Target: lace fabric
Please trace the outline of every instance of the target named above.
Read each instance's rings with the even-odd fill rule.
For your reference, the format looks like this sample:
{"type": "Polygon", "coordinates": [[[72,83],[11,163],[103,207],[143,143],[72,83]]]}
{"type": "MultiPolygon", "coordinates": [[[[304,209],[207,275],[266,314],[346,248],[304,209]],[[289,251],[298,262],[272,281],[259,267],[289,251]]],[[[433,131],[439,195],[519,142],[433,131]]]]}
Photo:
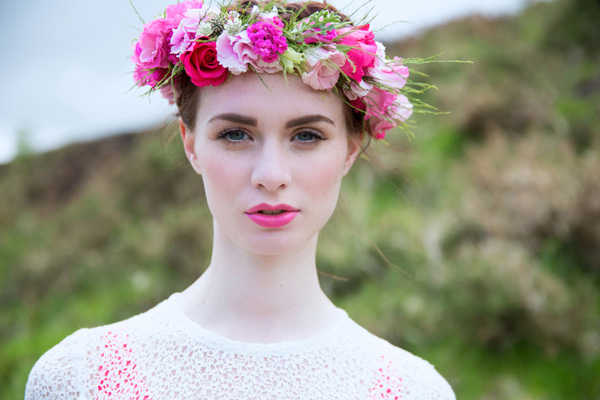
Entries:
{"type": "Polygon", "coordinates": [[[145,400],[198,399],[206,400],[219,399],[327,400],[332,399],[396,399],[447,400],[456,399],[449,385],[429,363],[371,334],[353,321],[340,308],[336,323],[323,333],[305,340],[268,344],[246,343],[229,340],[203,329],[184,314],[178,303],[179,294],[175,294],[148,312],[115,324],[77,331],[42,356],[31,371],[26,390],[26,400],[55,399],[84,399],[88,400],[129,399],[145,400]]]}

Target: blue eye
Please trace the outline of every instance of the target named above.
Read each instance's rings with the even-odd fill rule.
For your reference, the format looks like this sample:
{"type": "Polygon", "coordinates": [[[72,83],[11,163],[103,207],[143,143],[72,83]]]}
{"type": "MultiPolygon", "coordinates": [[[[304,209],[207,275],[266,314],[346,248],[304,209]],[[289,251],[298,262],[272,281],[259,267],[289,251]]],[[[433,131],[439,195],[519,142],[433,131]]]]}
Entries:
{"type": "Polygon", "coordinates": [[[312,131],[302,131],[295,135],[295,137],[298,141],[305,142],[311,142],[317,140],[323,140],[324,138],[320,135],[312,131]]]}
{"type": "Polygon", "coordinates": [[[219,139],[224,139],[233,142],[238,142],[248,138],[248,136],[244,131],[237,129],[233,129],[225,131],[218,135],[219,139]]]}

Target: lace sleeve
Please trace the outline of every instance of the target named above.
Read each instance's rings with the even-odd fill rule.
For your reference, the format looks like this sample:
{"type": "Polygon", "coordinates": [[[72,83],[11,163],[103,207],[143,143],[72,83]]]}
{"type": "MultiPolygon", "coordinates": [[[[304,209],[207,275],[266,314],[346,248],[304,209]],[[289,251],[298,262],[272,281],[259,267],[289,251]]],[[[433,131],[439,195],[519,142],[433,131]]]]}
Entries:
{"type": "Polygon", "coordinates": [[[75,399],[83,400],[89,398],[92,379],[88,366],[88,341],[87,329],[82,329],[66,338],[43,355],[35,364],[29,375],[25,392],[25,400],[37,400],[54,399],[58,400],[75,399]]]}

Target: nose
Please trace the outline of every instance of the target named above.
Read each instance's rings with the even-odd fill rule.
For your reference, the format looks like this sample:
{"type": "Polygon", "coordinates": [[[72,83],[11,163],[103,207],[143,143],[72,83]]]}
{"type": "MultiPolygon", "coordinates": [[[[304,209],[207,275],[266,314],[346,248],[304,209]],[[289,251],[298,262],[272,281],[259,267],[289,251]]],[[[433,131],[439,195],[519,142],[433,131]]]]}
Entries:
{"type": "Polygon", "coordinates": [[[254,162],[251,179],[252,185],[260,189],[264,189],[268,191],[276,191],[288,187],[291,182],[291,174],[289,164],[289,156],[286,156],[285,151],[280,143],[276,141],[266,141],[257,151],[254,162]]]}

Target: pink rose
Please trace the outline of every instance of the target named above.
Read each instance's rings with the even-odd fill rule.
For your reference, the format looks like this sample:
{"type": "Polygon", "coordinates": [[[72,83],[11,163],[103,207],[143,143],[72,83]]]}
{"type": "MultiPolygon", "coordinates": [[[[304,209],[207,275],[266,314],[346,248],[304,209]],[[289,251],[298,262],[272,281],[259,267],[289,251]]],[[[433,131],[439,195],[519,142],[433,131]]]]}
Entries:
{"type": "Polygon", "coordinates": [[[166,34],[170,33],[164,19],[157,19],[145,24],[137,42],[134,54],[134,62],[146,69],[153,68],[167,68],[169,64],[168,58],[170,51],[169,45],[166,34]]]}
{"type": "Polygon", "coordinates": [[[307,54],[305,64],[305,71],[302,75],[302,80],[316,90],[328,90],[333,88],[336,84],[339,78],[340,72],[340,68],[346,61],[343,54],[335,50],[331,51],[323,47],[318,47],[312,52],[307,54]]]}
{"type": "Polygon", "coordinates": [[[218,62],[215,42],[195,42],[191,49],[183,53],[181,57],[186,72],[196,86],[201,87],[210,85],[217,86],[224,82],[228,75],[228,71],[218,62]]]}
{"type": "Polygon", "coordinates": [[[375,62],[378,48],[374,40],[374,34],[370,29],[369,24],[358,27],[350,28],[343,28],[338,31],[339,35],[342,39],[339,43],[342,45],[353,47],[347,54],[347,60],[341,71],[356,82],[360,82],[363,77],[366,73],[368,68],[373,67],[375,62]]]}

